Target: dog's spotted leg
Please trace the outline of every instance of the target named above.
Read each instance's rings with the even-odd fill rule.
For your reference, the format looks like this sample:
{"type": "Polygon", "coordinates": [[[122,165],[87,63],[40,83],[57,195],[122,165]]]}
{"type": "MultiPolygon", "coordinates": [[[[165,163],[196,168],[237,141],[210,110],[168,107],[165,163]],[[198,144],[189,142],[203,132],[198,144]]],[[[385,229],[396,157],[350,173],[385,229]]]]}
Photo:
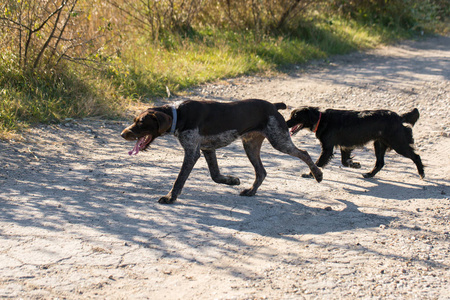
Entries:
{"type": "Polygon", "coordinates": [[[217,161],[216,152],[215,150],[202,150],[208,165],[211,177],[212,178],[214,182],[223,184],[232,185],[237,185],[241,184],[239,178],[231,176],[225,176],[221,174],[218,165],[217,161]]]}
{"type": "Polygon", "coordinates": [[[186,151],[183,163],[181,169],[177,178],[170,192],[165,196],[160,198],[158,202],[160,203],[167,204],[173,203],[177,198],[181,192],[182,189],[188,177],[200,155],[199,151],[186,151]]]}
{"type": "Polygon", "coordinates": [[[195,150],[185,150],[185,154],[183,163],[181,169],[175,182],[170,192],[165,196],[160,198],[158,202],[162,204],[170,204],[174,202],[181,193],[182,189],[194,166],[200,156],[200,151],[198,148],[195,150]]]}
{"type": "MultiPolygon", "coordinates": [[[[331,152],[327,151],[326,152],[322,151],[321,155],[315,164],[318,167],[324,167],[329,161],[333,155],[333,151],[331,148],[331,152]]],[[[304,178],[316,178],[317,181],[317,178],[312,171],[310,173],[302,174],[301,176],[304,178]]],[[[318,182],[320,182],[319,180],[318,182]]]]}
{"type": "MultiPolygon", "coordinates": [[[[317,167],[319,167],[323,168],[330,160],[333,156],[333,147],[326,147],[328,148],[323,148],[321,154],[319,158],[316,162],[317,167]]],[[[311,171],[310,173],[302,174],[302,177],[305,178],[313,178],[315,177],[311,171]]]]}
{"type": "Polygon", "coordinates": [[[251,188],[245,189],[239,194],[242,196],[251,196],[255,195],[257,190],[262,183],[265,178],[267,174],[262,163],[260,156],[260,149],[265,137],[258,133],[255,132],[244,135],[242,138],[244,148],[247,155],[255,170],[256,177],[254,182],[251,188]]]}
{"type": "Polygon", "coordinates": [[[181,193],[182,189],[194,166],[197,161],[200,157],[200,137],[197,130],[190,130],[186,131],[179,135],[179,140],[181,145],[184,149],[184,158],[182,166],[177,178],[170,192],[165,196],[160,198],[158,202],[164,204],[169,204],[174,202],[181,193]]]}
{"type": "Polygon", "coordinates": [[[288,154],[295,157],[299,158],[308,165],[312,174],[317,182],[321,182],[323,178],[323,173],[318,167],[312,160],[307,151],[298,149],[294,144],[291,139],[286,123],[283,121],[278,120],[270,116],[268,126],[265,132],[267,138],[273,147],[281,152],[288,154]]]}

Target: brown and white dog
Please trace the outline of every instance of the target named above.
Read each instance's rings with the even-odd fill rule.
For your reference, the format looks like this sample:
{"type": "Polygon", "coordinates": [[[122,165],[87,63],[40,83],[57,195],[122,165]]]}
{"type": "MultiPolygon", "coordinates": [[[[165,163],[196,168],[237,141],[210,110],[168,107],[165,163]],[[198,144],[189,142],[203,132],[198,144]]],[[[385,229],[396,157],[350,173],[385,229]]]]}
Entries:
{"type": "Polygon", "coordinates": [[[172,203],[177,199],[189,175],[202,151],[206,159],[212,179],[216,182],[231,185],[239,185],[240,181],[237,177],[221,175],[216,158],[216,149],[230,144],[239,137],[242,139],[245,151],[255,170],[256,178],[251,188],[243,190],[239,195],[246,196],[254,196],[267,174],[261,161],[260,154],[260,148],[266,137],[274,148],[282,152],[301,159],[308,165],[313,175],[319,183],[322,179],[322,172],[314,163],[306,151],[296,148],[291,139],[288,128],[283,117],[277,110],[287,108],[284,103],[273,104],[264,100],[250,99],[241,101],[226,103],[211,101],[200,101],[186,100],[176,108],[169,105],[150,108],[137,116],[132,125],[123,130],[121,135],[124,139],[137,142],[133,150],[128,153],[131,155],[146,150],[153,140],[162,135],[172,133],[177,137],[184,150],[184,160],[178,176],[170,192],[166,196],[159,198],[159,203],[172,203]]]}

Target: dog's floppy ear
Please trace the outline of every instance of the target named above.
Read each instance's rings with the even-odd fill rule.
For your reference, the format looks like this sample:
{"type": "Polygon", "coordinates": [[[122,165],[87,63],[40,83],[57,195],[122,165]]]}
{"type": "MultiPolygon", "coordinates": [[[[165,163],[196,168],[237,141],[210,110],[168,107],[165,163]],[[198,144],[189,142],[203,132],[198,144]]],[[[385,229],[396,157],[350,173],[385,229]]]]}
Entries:
{"type": "Polygon", "coordinates": [[[155,111],[152,115],[157,121],[159,127],[158,129],[158,133],[161,135],[168,131],[167,130],[171,128],[172,122],[172,117],[164,113],[157,111],[155,111]]]}
{"type": "Polygon", "coordinates": [[[310,124],[313,125],[316,123],[317,123],[319,116],[319,109],[316,107],[310,107],[308,110],[308,115],[307,113],[309,120],[310,124]]]}

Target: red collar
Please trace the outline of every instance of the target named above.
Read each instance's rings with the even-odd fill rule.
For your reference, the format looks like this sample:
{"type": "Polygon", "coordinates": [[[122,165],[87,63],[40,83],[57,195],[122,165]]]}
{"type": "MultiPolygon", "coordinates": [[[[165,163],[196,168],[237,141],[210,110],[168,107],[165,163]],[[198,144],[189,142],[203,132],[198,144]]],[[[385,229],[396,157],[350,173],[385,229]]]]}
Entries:
{"type": "Polygon", "coordinates": [[[321,121],[322,114],[320,111],[319,118],[319,119],[313,131],[315,134],[317,132],[320,121],[321,121]]]}

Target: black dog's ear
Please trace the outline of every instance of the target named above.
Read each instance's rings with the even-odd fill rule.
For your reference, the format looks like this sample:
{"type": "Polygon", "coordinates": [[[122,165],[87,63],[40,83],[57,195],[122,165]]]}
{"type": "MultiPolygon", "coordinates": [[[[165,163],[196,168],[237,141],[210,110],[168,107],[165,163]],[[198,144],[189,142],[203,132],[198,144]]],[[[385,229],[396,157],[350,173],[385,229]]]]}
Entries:
{"type": "Polygon", "coordinates": [[[317,123],[319,116],[320,113],[319,108],[315,107],[310,107],[308,110],[308,117],[311,125],[315,125],[313,124],[317,123]]]}
{"type": "Polygon", "coordinates": [[[298,113],[299,111],[299,109],[295,109],[291,111],[290,115],[290,119],[294,119],[298,113]]]}

